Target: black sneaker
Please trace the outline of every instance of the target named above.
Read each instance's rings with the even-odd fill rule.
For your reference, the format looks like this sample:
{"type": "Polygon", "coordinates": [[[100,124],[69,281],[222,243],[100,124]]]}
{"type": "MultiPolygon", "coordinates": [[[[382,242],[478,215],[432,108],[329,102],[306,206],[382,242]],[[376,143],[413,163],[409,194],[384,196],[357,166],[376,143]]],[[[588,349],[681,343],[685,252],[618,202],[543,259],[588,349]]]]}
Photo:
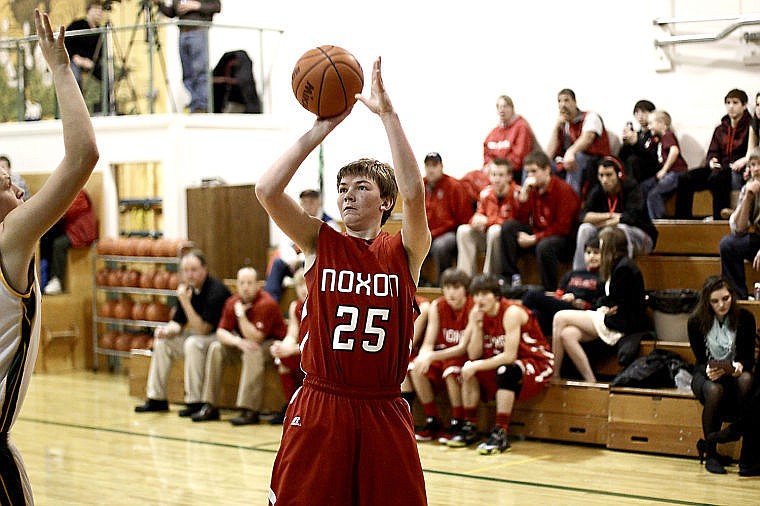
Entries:
{"type": "Polygon", "coordinates": [[[430,441],[437,436],[442,427],[440,421],[435,417],[427,417],[425,426],[415,431],[415,437],[417,441],[430,441]]]}
{"type": "Polygon", "coordinates": [[[449,428],[442,430],[439,434],[438,443],[446,445],[460,430],[463,422],[459,419],[451,419],[449,428]]]}
{"type": "Polygon", "coordinates": [[[142,412],[155,412],[168,411],[169,409],[167,400],[161,400],[147,399],[144,404],[135,406],[134,411],[139,413],[142,412]]]}
{"type": "Polygon", "coordinates": [[[509,451],[511,448],[507,438],[507,435],[503,428],[496,426],[487,440],[478,446],[478,453],[482,455],[491,455],[509,451]]]}
{"type": "Polygon", "coordinates": [[[450,447],[459,448],[469,446],[478,440],[478,434],[476,426],[467,420],[461,427],[459,431],[445,444],[450,447]]]}
{"type": "Polygon", "coordinates": [[[178,414],[181,417],[190,417],[194,414],[201,410],[205,403],[197,402],[199,403],[188,403],[186,408],[179,411],[178,414]]]}

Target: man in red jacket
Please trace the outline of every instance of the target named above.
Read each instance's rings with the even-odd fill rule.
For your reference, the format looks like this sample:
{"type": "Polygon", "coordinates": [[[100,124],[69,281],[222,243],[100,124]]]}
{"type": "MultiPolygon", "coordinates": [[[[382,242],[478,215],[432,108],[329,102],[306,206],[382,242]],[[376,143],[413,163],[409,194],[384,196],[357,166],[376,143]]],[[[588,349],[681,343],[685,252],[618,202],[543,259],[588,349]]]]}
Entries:
{"type": "Polygon", "coordinates": [[[519,185],[522,181],[522,170],[525,156],[536,148],[535,136],[529,124],[523,117],[515,113],[513,101],[508,95],[502,95],[497,98],[496,107],[499,118],[499,124],[489,132],[483,144],[484,161],[483,170],[487,171],[490,163],[495,159],[508,159],[512,166],[515,180],[519,185]]]}
{"type": "Polygon", "coordinates": [[[557,288],[559,258],[572,254],[575,227],[580,210],[580,199],[571,186],[556,176],[552,175],[550,161],[546,154],[536,150],[525,158],[524,167],[527,176],[518,197],[514,218],[503,222],[501,235],[502,247],[502,264],[503,274],[509,279],[519,272],[517,265],[518,254],[524,249],[535,248],[535,253],[539,264],[541,283],[546,290],[552,291],[557,288]]]}
{"type": "Polygon", "coordinates": [[[427,220],[432,239],[429,255],[436,262],[437,274],[435,280],[424,280],[431,283],[435,283],[445,269],[453,265],[457,255],[456,231],[458,226],[468,222],[473,213],[473,208],[464,188],[458,180],[444,173],[441,155],[435,151],[426,155],[424,160],[425,170],[424,182],[425,186],[425,200],[427,220]]]}

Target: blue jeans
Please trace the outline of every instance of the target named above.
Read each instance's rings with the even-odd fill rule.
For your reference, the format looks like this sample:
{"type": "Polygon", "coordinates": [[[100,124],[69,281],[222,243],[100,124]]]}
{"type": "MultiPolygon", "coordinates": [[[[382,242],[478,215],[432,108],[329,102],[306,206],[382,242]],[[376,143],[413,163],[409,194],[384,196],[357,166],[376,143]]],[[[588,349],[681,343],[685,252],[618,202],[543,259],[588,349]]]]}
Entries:
{"type": "Polygon", "coordinates": [[[722,274],[734,285],[738,298],[743,299],[748,299],[748,290],[746,284],[746,277],[744,264],[744,260],[752,261],[760,247],[760,236],[749,233],[744,235],[729,234],[723,237],[719,244],[722,274]]]}
{"type": "Polygon", "coordinates": [[[208,110],[208,74],[209,70],[208,55],[208,29],[197,29],[188,31],[180,32],[179,39],[179,50],[183,73],[183,82],[191,97],[189,106],[191,111],[202,109],[208,110]]]}
{"type": "Polygon", "coordinates": [[[640,188],[646,200],[648,212],[651,219],[661,219],[665,214],[665,201],[666,197],[677,189],[681,173],[677,172],[669,171],[663,178],[658,181],[656,177],[652,177],[641,183],[640,188]]]}

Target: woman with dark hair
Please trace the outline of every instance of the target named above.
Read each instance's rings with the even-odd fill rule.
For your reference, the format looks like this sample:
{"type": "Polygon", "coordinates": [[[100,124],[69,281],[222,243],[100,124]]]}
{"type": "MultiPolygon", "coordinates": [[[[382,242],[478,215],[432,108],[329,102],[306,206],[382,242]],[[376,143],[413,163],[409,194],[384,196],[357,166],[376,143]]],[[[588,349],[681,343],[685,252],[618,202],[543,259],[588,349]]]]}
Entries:
{"type": "Polygon", "coordinates": [[[627,242],[625,234],[621,229],[614,227],[605,227],[599,235],[601,254],[600,276],[604,284],[604,295],[599,299],[595,310],[563,310],[556,314],[553,323],[553,346],[554,358],[557,375],[561,374],[561,366],[566,351],[585,381],[595,382],[596,378],[582,344],[598,338],[613,347],[623,335],[645,330],[645,297],[643,276],[635,262],[627,256],[627,242]]]}
{"type": "MultiPolygon", "coordinates": [[[[751,372],[755,364],[754,350],[756,327],[754,317],[751,312],[739,306],[734,288],[726,278],[719,276],[710,276],[706,280],[700,293],[698,304],[687,325],[689,341],[696,359],[696,364],[691,386],[695,395],[703,405],[702,424],[705,436],[719,430],[726,419],[737,417],[745,403],[752,384],[753,377],[751,372]]],[[[713,438],[698,441],[698,450],[701,463],[706,452],[706,469],[711,473],[726,474],[725,465],[730,462],[730,458],[720,456],[716,449],[717,441],[713,438]]]]}

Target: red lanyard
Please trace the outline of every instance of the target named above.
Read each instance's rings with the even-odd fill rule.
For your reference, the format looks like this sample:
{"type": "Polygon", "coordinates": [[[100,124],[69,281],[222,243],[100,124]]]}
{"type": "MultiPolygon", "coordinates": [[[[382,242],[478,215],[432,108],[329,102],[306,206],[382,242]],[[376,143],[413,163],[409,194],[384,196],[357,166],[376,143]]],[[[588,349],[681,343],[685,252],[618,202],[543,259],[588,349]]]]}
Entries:
{"type": "Polygon", "coordinates": [[[607,197],[608,203],[609,211],[611,214],[615,212],[618,202],[618,195],[614,195],[614,200],[609,196],[607,197]]]}

